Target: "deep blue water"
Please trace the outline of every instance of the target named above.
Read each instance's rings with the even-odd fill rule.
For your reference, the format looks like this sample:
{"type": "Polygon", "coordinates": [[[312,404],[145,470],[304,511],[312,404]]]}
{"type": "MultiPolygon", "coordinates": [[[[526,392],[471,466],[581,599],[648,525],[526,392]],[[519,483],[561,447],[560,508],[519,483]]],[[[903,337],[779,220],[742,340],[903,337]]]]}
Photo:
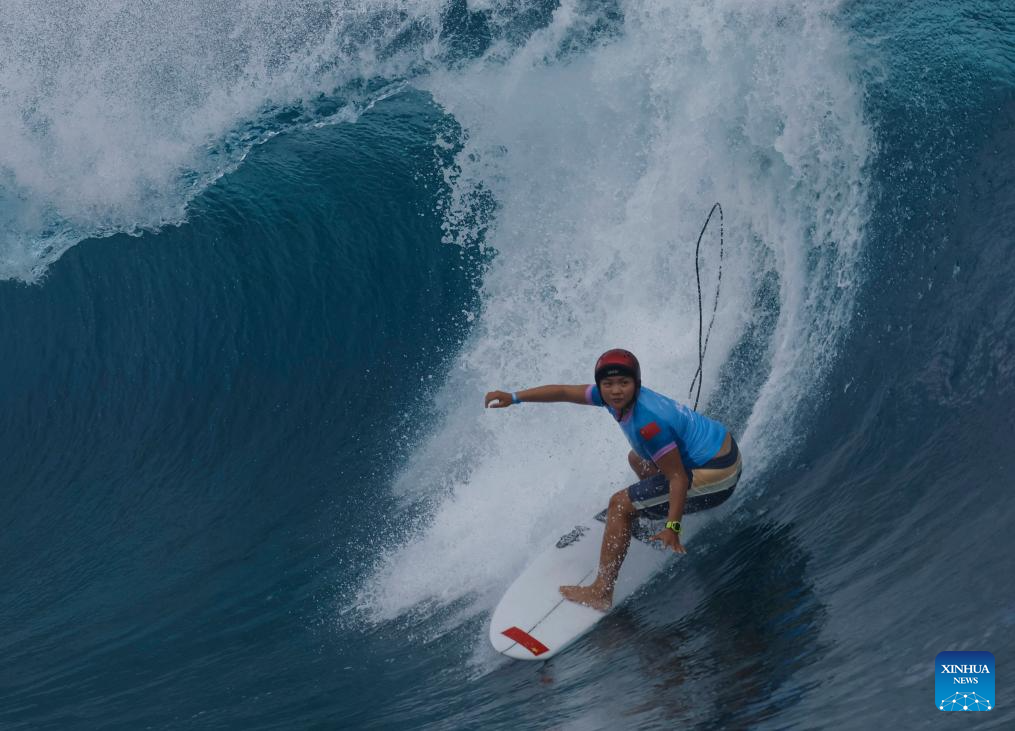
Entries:
{"type": "MultiPolygon", "coordinates": [[[[1015,8],[993,2],[771,6],[734,2],[639,2],[374,4],[354,10],[340,3],[128,9],[103,1],[44,19],[34,7],[14,5],[0,45],[0,113],[11,132],[0,145],[0,635],[0,728],[914,728],[948,724],[934,704],[934,657],[942,650],[990,650],[998,660],[996,707],[977,727],[1012,725],[1014,507],[1005,499],[1015,473],[1015,259],[1015,8]],[[625,345],[640,354],[648,383],[681,399],[697,364],[693,242],[714,199],[727,211],[723,287],[705,371],[704,410],[728,422],[743,446],[746,474],[732,504],[690,522],[689,551],[573,648],[547,663],[508,663],[488,649],[485,625],[498,598],[534,553],[627,482],[624,440],[601,415],[558,405],[483,412],[484,390],[586,380],[600,350],[625,345]]],[[[705,246],[706,292],[714,285],[715,232],[705,246]]]]}

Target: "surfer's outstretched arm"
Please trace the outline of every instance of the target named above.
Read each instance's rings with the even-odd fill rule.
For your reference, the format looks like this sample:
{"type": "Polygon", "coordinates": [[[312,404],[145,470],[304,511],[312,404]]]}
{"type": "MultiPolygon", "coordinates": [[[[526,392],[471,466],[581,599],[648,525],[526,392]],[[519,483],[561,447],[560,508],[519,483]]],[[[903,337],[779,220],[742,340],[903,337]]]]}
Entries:
{"type": "Polygon", "coordinates": [[[490,408],[503,408],[519,402],[539,402],[543,403],[564,402],[588,405],[586,398],[587,385],[546,385],[518,391],[513,393],[499,390],[488,392],[485,397],[485,407],[490,408]]]}

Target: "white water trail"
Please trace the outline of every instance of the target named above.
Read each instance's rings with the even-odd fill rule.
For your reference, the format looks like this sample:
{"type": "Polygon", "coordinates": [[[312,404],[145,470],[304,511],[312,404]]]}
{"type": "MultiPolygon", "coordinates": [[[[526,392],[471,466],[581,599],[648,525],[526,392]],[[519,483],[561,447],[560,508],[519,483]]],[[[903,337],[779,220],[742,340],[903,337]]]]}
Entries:
{"type": "MultiPolygon", "coordinates": [[[[778,319],[763,361],[771,372],[756,397],[741,444],[746,460],[745,490],[796,440],[794,415],[820,382],[852,317],[867,206],[864,174],[872,143],[845,31],[836,24],[833,3],[758,3],[753,0],[624,1],[622,31],[576,53],[568,44],[590,24],[588,3],[563,0],[549,24],[514,52],[495,45],[484,59],[462,70],[437,71],[420,82],[465,129],[468,138],[447,175],[454,191],[445,212],[449,238],[466,245],[478,238],[475,200],[492,195],[497,208],[485,242],[498,253],[483,285],[481,318],[440,395],[448,419],[416,453],[396,486],[409,502],[426,495],[430,522],[413,540],[386,553],[359,595],[359,607],[378,622],[424,607],[455,607],[447,628],[491,609],[498,597],[536,552],[605,503],[611,493],[630,482],[626,442],[605,412],[573,405],[534,405],[483,411],[483,392],[548,383],[588,383],[596,355],[610,347],[626,347],[640,356],[646,386],[683,399],[697,363],[697,304],[693,264],[693,243],[711,204],[720,200],[726,211],[726,250],[722,297],[705,366],[704,404],[717,372],[754,318],[758,282],[774,273],[778,279],[778,319]]],[[[714,286],[714,255],[705,257],[705,292],[714,286]]]]}

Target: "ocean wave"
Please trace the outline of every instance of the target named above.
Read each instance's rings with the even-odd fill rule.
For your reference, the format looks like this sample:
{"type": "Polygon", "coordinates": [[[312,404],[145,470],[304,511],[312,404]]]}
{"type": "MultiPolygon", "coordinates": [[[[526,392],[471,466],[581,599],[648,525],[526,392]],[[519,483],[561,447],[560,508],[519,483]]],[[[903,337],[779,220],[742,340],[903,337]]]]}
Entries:
{"type": "MultiPolygon", "coordinates": [[[[680,398],[697,367],[697,307],[692,249],[699,229],[714,200],[726,209],[726,250],[720,304],[706,362],[705,407],[716,396],[717,373],[739,357],[742,369],[764,374],[749,388],[739,389],[726,409],[745,414],[736,427],[746,456],[746,491],[800,438],[797,426],[849,326],[863,275],[860,264],[868,212],[866,168],[873,146],[855,61],[833,5],[726,2],[625,2],[621,32],[607,34],[577,54],[565,52],[578,27],[589,26],[584,2],[562,2],[547,25],[509,55],[493,49],[465,69],[435,70],[417,82],[463,127],[461,149],[447,168],[446,238],[465,246],[481,245],[496,254],[483,282],[481,317],[437,400],[448,404],[444,422],[415,454],[395,488],[408,504],[419,504],[428,521],[404,548],[386,550],[358,603],[375,621],[467,600],[467,614],[489,610],[497,596],[548,537],[571,528],[576,515],[591,514],[627,479],[626,449],[609,420],[590,410],[534,405],[497,412],[480,409],[481,392],[491,388],[515,389],[550,382],[589,383],[594,358],[607,347],[624,346],[640,355],[646,384],[680,398]]],[[[717,230],[706,234],[704,290],[715,286],[717,230]]]]}

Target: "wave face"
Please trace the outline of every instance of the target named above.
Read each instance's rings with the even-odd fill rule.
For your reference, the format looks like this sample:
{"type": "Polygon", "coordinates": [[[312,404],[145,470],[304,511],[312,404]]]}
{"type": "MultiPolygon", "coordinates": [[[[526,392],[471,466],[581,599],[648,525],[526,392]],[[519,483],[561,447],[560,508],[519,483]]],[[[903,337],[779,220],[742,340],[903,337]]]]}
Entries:
{"type": "MultiPolygon", "coordinates": [[[[929,3],[895,10],[872,3],[561,0],[557,2],[259,2],[247,3],[72,3],[46,16],[32,3],[12,2],[0,28],[0,303],[0,557],[10,589],[0,601],[0,724],[6,728],[627,727],[775,728],[930,725],[933,659],[940,650],[1011,650],[1015,608],[998,579],[1011,564],[1013,510],[1001,494],[1013,470],[1012,282],[1015,16],[988,3],[929,3]],[[697,367],[698,299],[693,245],[713,201],[724,206],[721,292],[704,366],[703,410],[731,426],[745,454],[745,477],[728,506],[689,518],[688,553],[567,653],[544,665],[506,663],[487,646],[486,622],[500,595],[536,552],[591,513],[629,479],[624,441],[603,413],[561,405],[482,410],[484,391],[587,381],[598,353],[617,345],[638,352],[648,386],[682,399],[697,367]]],[[[719,232],[714,220],[702,239],[706,319],[718,276],[719,232]]]]}

